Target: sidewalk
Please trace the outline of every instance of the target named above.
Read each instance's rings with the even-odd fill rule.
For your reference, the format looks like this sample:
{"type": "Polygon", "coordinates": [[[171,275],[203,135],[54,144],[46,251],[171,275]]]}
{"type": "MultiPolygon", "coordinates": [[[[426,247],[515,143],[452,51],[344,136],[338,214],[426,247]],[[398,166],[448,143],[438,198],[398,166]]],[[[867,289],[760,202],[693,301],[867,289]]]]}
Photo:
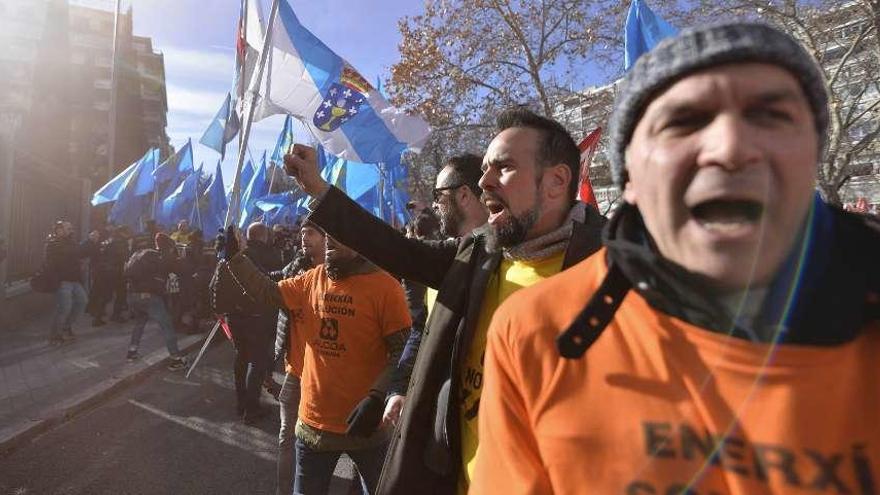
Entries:
{"type": "MultiPolygon", "coordinates": [[[[50,347],[47,342],[48,330],[52,318],[50,305],[43,315],[31,321],[16,323],[2,333],[0,351],[0,455],[7,453],[34,437],[97,403],[123,388],[136,383],[155,369],[164,368],[168,356],[160,330],[154,322],[148,323],[139,350],[142,358],[130,364],[125,359],[132,323],[111,323],[95,329],[90,326],[91,318],[87,315],[81,318],[74,329],[77,340],[58,347],[50,347]]],[[[178,344],[182,352],[194,354],[202,344],[205,334],[186,335],[178,333],[178,344]]]]}

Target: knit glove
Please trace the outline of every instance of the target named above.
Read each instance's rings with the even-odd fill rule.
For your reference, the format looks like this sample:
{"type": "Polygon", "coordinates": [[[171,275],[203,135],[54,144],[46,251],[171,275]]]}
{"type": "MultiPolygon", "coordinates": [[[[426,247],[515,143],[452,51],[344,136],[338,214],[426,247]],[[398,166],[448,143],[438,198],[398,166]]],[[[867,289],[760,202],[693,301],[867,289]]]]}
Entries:
{"type": "Polygon", "coordinates": [[[379,426],[384,410],[384,395],[377,391],[371,390],[369,395],[360,401],[360,402],[349,415],[346,421],[348,427],[346,431],[347,435],[362,437],[368,437],[374,433],[379,426]]]}

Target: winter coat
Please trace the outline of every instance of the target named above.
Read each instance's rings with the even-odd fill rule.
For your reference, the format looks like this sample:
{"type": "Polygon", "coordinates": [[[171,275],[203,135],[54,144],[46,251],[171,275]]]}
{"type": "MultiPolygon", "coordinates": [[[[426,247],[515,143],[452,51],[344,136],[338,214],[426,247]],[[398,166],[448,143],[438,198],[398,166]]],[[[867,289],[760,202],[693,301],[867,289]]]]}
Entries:
{"type": "Polygon", "coordinates": [[[45,247],[45,254],[47,270],[61,282],[73,282],[82,283],[83,279],[80,263],[80,259],[88,256],[89,250],[88,240],[80,245],[74,240],[72,236],[60,237],[51,234],[47,239],[45,247]]]}

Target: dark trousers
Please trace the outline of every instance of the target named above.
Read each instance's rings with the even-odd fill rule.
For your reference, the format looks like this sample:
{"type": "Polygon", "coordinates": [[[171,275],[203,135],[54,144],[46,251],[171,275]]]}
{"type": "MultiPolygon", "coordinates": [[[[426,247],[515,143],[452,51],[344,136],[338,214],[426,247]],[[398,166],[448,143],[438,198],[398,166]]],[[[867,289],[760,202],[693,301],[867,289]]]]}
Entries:
{"type": "Polygon", "coordinates": [[[267,377],[272,364],[272,360],[276,315],[269,316],[229,316],[229,322],[233,337],[233,343],[235,348],[233,368],[238,412],[242,413],[249,412],[256,412],[259,408],[259,401],[263,380],[267,377]]]}
{"type": "Polygon", "coordinates": [[[117,318],[122,316],[122,312],[128,309],[128,295],[126,282],[121,272],[113,276],[112,283],[113,306],[112,317],[117,318]]]}
{"type": "Polygon", "coordinates": [[[96,318],[103,318],[107,304],[114,298],[113,311],[113,317],[120,317],[122,312],[127,306],[127,294],[125,282],[121,273],[103,272],[94,274],[92,282],[92,290],[90,291],[87,312],[96,318]]]}
{"type": "Polygon", "coordinates": [[[368,494],[375,494],[387,448],[387,443],[372,448],[362,449],[353,449],[342,451],[314,451],[298,438],[295,443],[295,449],[296,470],[293,494],[298,495],[327,494],[335,468],[340,457],[344,452],[352,459],[360,475],[363,493],[368,494]]]}
{"type": "Polygon", "coordinates": [[[91,281],[92,283],[87,306],[87,312],[95,318],[102,318],[107,304],[112,296],[113,287],[109,273],[94,273],[91,281]]]}

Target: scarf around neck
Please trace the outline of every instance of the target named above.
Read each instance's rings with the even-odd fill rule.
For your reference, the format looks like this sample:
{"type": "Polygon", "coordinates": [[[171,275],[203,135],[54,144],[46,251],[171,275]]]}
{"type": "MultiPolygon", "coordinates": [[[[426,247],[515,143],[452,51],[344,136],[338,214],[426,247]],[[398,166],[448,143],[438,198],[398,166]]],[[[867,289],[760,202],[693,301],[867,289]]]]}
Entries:
{"type": "Polygon", "coordinates": [[[586,207],[584,203],[578,201],[571,209],[562,224],[557,229],[535,238],[527,240],[516,245],[502,250],[504,258],[513,261],[531,261],[548,258],[565,251],[572,233],[573,222],[584,223],[586,216],[586,207]]]}

